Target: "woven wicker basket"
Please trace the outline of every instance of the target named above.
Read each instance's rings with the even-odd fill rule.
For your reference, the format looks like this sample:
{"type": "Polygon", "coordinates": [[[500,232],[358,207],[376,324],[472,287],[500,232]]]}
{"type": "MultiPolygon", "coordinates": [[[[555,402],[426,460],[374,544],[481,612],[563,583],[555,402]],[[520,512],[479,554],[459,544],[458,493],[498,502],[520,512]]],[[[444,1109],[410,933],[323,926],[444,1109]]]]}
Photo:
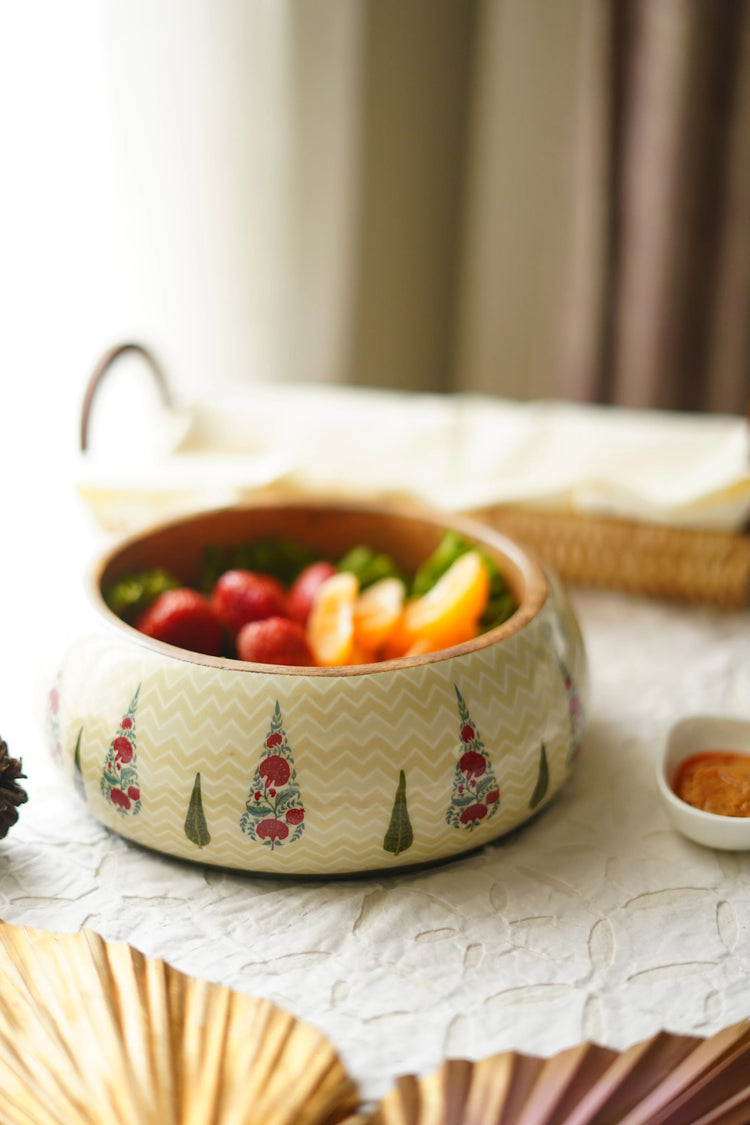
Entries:
{"type": "Polygon", "coordinates": [[[750,534],[694,530],[605,518],[593,518],[582,514],[509,506],[498,506],[476,510],[471,514],[527,545],[565,581],[582,586],[607,588],[654,597],[734,608],[745,607],[750,600],[750,534]]]}

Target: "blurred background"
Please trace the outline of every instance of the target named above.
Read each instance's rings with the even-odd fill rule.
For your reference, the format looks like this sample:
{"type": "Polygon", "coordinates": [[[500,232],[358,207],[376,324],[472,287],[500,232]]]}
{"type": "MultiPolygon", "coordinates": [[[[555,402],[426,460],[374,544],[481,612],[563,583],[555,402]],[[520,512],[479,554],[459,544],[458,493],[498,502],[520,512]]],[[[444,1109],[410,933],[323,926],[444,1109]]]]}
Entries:
{"type": "MultiPolygon", "coordinates": [[[[649,411],[698,412],[704,428],[743,416],[750,400],[750,0],[64,0],[0,0],[0,627],[0,733],[18,753],[26,753],[32,668],[49,669],[61,637],[78,629],[84,604],[82,577],[99,531],[74,486],[92,462],[79,456],[79,423],[88,378],[104,352],[119,341],[138,340],[160,359],[179,407],[238,389],[271,453],[307,457],[327,408],[306,413],[304,390],[344,386],[487,395],[506,400],[615,404],[649,411]],[[284,405],[264,417],[262,384],[283,388],[284,405]]],[[[131,359],[96,405],[96,450],[127,490],[148,471],[149,440],[164,451],[163,412],[148,370],[131,359]]],[[[388,434],[372,420],[378,461],[400,473],[420,444],[397,440],[413,411],[401,409],[388,434]]],[[[668,493],[672,478],[664,446],[639,459],[668,493]]],[[[474,466],[510,444],[494,433],[476,444],[474,466]]],[[[555,468],[549,438],[532,445],[555,468]]],[[[339,425],[334,440],[319,439],[322,450],[343,448],[339,425]]],[[[343,433],[363,461],[356,433],[343,433]]]]}
{"type": "Polygon", "coordinates": [[[74,425],[84,384],[98,356],[113,342],[132,337],[153,348],[183,395],[207,397],[216,380],[344,383],[441,392],[474,391],[518,399],[552,398],[685,410],[745,413],[750,390],[750,6],[743,0],[176,0],[0,0],[1,273],[4,291],[0,357],[4,410],[29,395],[29,412],[74,425]]]}

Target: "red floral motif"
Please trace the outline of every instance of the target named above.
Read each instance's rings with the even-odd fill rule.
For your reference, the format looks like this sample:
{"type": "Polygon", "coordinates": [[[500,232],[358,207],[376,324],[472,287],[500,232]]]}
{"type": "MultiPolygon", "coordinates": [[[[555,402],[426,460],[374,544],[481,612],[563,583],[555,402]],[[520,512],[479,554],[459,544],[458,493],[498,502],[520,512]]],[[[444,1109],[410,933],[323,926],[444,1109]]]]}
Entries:
{"type": "Polygon", "coordinates": [[[481,803],[477,803],[469,806],[461,812],[459,820],[463,824],[467,824],[479,821],[483,819],[487,816],[488,810],[485,804],[481,803]]]}
{"type": "Polygon", "coordinates": [[[270,784],[279,787],[284,785],[289,781],[290,775],[290,766],[286,759],[279,755],[271,755],[261,761],[259,768],[260,776],[265,779],[266,787],[270,784]]]}
{"type": "Polygon", "coordinates": [[[466,776],[469,781],[473,778],[481,777],[485,773],[487,766],[484,756],[478,752],[470,750],[464,753],[459,760],[459,766],[462,773],[466,776]]]}
{"type": "Polygon", "coordinates": [[[49,707],[52,714],[57,714],[59,707],[59,694],[56,688],[52,688],[49,693],[49,707]]]}
{"type": "Polygon", "coordinates": [[[274,850],[277,845],[291,844],[301,836],[305,828],[305,816],[300,788],[297,783],[294,762],[284,729],[280,706],[277,700],[271,722],[263,741],[263,750],[254,772],[252,785],[245,803],[245,810],[240,818],[240,829],[254,840],[274,850]]]}
{"type": "Polygon", "coordinates": [[[141,807],[141,793],[136,765],[137,753],[135,734],[136,723],[135,716],[140,690],[139,684],[133,695],[130,705],[121,717],[120,724],[110,744],[101,774],[100,789],[105,799],[109,799],[121,814],[137,815],[141,807]]]}
{"type": "Polygon", "coordinates": [[[128,763],[133,759],[133,748],[131,742],[126,738],[121,735],[114,739],[113,746],[115,753],[115,762],[128,763]]]}
{"type": "Polygon", "coordinates": [[[459,716],[459,745],[457,762],[453,775],[452,793],[446,813],[446,821],[452,828],[473,830],[486,819],[490,820],[497,812],[500,806],[500,790],[489,755],[486,751],[479,732],[458,686],[454,684],[459,716]]]}
{"type": "Polygon", "coordinates": [[[257,836],[261,839],[268,839],[273,841],[286,839],[289,833],[289,829],[285,823],[274,818],[263,819],[257,826],[256,831],[257,836]]]}

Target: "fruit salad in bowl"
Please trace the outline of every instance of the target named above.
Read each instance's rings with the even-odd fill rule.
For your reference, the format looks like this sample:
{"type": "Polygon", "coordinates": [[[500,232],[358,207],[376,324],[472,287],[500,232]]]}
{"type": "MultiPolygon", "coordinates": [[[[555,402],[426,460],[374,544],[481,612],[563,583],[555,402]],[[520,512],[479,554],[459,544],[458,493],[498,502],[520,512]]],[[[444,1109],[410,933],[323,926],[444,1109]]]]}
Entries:
{"type": "Polygon", "coordinates": [[[489,842],[534,816],[553,798],[572,768],[583,733],[587,677],[586,657],[576,619],[558,582],[523,547],[481,524],[408,509],[319,503],[291,503],[201,512],[133,535],[96,560],[88,579],[93,624],[65,652],[55,680],[54,742],[66,777],[93,816],[128,840],[179,858],[235,869],[297,876],[379,872],[448,859],[489,842]]]}

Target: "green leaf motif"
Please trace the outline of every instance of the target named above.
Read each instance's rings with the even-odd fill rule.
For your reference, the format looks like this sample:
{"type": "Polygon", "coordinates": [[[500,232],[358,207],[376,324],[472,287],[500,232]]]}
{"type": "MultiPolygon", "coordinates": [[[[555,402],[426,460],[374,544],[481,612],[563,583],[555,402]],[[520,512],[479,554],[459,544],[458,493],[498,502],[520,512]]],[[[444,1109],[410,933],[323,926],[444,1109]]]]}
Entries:
{"type": "Polygon", "coordinates": [[[470,722],[470,716],[468,708],[462,695],[457,685],[454,684],[454,688],[457,699],[458,710],[460,719],[462,723],[466,723],[470,722]]]}
{"type": "Polygon", "coordinates": [[[211,838],[204,813],[201,791],[201,774],[197,772],[195,778],[193,789],[191,795],[184,827],[185,834],[190,841],[200,848],[207,846],[211,842],[211,838]]]}
{"type": "Polygon", "coordinates": [[[408,812],[406,796],[406,783],[405,772],[401,769],[389,826],[384,838],[383,845],[384,850],[396,856],[407,850],[413,844],[413,831],[408,812]]]}
{"type": "Polygon", "coordinates": [[[81,758],[81,743],[83,728],[82,726],[78,732],[74,754],[74,772],[73,776],[74,786],[79,796],[83,801],[87,800],[82,773],[81,758]]]}
{"type": "Polygon", "coordinates": [[[529,803],[529,808],[534,809],[540,804],[546,795],[549,784],[549,769],[545,745],[542,741],[540,754],[539,769],[536,784],[529,803]]]}

